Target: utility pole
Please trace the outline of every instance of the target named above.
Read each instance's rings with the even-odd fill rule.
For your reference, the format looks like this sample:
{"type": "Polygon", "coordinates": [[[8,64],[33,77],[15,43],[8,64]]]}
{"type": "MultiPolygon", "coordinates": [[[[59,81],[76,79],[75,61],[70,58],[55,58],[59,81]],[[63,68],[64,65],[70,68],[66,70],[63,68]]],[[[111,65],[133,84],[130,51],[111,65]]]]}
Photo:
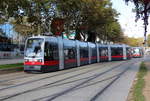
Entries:
{"type": "Polygon", "coordinates": [[[144,44],[143,42],[144,52],[146,50],[147,44],[147,34],[146,36],[147,32],[147,26],[145,26],[144,37],[144,44]]]}
{"type": "Polygon", "coordinates": [[[38,24],[38,35],[42,34],[41,33],[41,27],[39,23],[38,24]]]}

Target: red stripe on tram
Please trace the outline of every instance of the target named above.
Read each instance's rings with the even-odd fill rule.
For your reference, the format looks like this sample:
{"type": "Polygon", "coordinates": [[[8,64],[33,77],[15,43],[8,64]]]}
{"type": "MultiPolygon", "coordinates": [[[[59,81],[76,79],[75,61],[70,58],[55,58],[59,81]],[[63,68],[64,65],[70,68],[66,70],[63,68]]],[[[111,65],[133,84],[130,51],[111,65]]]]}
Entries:
{"type": "Polygon", "coordinates": [[[57,60],[53,61],[45,61],[43,62],[45,63],[32,61],[24,62],[24,65],[45,65],[52,66],[60,64],[59,63],[59,61],[57,60]]]}
{"type": "Polygon", "coordinates": [[[121,55],[119,56],[110,56],[113,58],[123,58],[123,56],[121,55]]]}
{"type": "Polygon", "coordinates": [[[64,61],[66,62],[64,63],[74,63],[78,61],[75,59],[68,59],[64,61]]]}
{"type": "Polygon", "coordinates": [[[97,56],[92,56],[91,59],[97,59],[97,56]]]}
{"type": "Polygon", "coordinates": [[[57,65],[59,64],[59,60],[55,60],[53,61],[44,61],[44,65],[52,66],[57,65]]]}
{"type": "Polygon", "coordinates": [[[90,59],[88,58],[80,58],[80,61],[88,61],[90,59]]]}
{"type": "Polygon", "coordinates": [[[134,56],[142,56],[138,54],[134,54],[136,55],[131,55],[134,56]]]}
{"type": "Polygon", "coordinates": [[[107,56],[100,56],[101,59],[107,59],[109,57],[107,56]]]}
{"type": "Polygon", "coordinates": [[[127,55],[127,57],[131,57],[131,55],[127,55]]]}
{"type": "Polygon", "coordinates": [[[32,61],[28,61],[23,63],[25,64],[23,65],[43,65],[43,63],[41,62],[32,61]]]}

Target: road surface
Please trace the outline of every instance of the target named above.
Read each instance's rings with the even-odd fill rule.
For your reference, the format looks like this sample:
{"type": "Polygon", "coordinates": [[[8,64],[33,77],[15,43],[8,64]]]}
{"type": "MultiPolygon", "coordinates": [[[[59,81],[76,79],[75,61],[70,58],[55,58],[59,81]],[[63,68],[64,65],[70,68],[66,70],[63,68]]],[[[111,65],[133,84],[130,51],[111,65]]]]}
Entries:
{"type": "Polygon", "coordinates": [[[111,62],[97,63],[70,69],[60,71],[41,74],[32,74],[21,72],[13,73],[5,75],[1,75],[0,78],[0,101],[126,101],[129,91],[130,88],[137,72],[139,67],[139,65],[143,59],[139,58],[134,59],[125,61],[115,61],[111,62]]]}

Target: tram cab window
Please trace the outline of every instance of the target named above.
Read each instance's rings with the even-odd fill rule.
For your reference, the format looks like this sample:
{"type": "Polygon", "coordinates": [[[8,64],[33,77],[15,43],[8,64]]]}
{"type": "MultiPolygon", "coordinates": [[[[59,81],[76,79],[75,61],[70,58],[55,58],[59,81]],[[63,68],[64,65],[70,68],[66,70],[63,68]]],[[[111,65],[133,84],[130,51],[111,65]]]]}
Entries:
{"type": "Polygon", "coordinates": [[[38,57],[42,57],[42,46],[44,42],[44,40],[40,38],[31,38],[33,39],[28,39],[26,47],[25,51],[26,49],[25,54],[25,56],[30,57],[34,57],[32,58],[38,57]]]}
{"type": "Polygon", "coordinates": [[[140,49],[134,49],[134,53],[137,54],[141,53],[140,52],[140,49]]]}
{"type": "Polygon", "coordinates": [[[58,60],[59,56],[58,58],[58,44],[56,43],[52,43],[46,42],[45,45],[44,56],[45,60],[58,60]]]}

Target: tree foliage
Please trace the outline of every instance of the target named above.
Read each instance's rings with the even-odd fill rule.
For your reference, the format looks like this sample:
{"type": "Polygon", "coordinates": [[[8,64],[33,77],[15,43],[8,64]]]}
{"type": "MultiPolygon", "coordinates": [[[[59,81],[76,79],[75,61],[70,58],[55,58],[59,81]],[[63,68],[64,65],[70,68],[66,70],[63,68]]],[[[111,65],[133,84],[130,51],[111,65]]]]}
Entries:
{"type": "Polygon", "coordinates": [[[114,38],[118,36],[119,39],[121,35],[121,39],[122,37],[121,28],[118,22],[117,21],[117,16],[118,16],[117,12],[113,9],[112,10],[112,5],[110,1],[108,0],[100,0],[102,1],[96,0],[65,0],[59,1],[55,0],[57,1],[57,6],[62,15],[66,22],[66,29],[73,29],[77,30],[77,34],[76,37],[77,39],[81,39],[79,33],[80,35],[83,31],[85,33],[81,35],[84,37],[88,36],[87,41],[95,41],[97,36],[98,38],[102,39],[101,40],[114,41],[114,38]],[[117,25],[116,27],[114,26],[117,25]],[[110,34],[115,34],[113,35],[110,34]],[[117,36],[115,36],[116,34],[117,36]]]}
{"type": "Polygon", "coordinates": [[[6,33],[1,29],[3,28],[0,28],[0,36],[6,37],[6,33]]]}
{"type": "Polygon", "coordinates": [[[148,34],[147,40],[147,44],[149,48],[150,46],[150,34],[148,34]]]}
{"type": "MultiPolygon", "coordinates": [[[[52,10],[50,9],[51,7],[51,1],[49,0],[1,0],[0,3],[1,18],[4,18],[4,20],[7,20],[12,17],[13,19],[14,17],[13,24],[17,25],[15,27],[15,29],[20,29],[17,27],[24,26],[22,27],[26,29],[28,27],[32,27],[30,28],[34,30],[30,30],[31,32],[40,33],[46,31],[47,31],[48,28],[46,27],[50,27],[44,22],[49,22],[50,20],[52,10]],[[19,26],[17,26],[18,24],[19,26]]],[[[25,31],[22,32],[22,30],[18,31],[24,33],[25,31]]]]}
{"type": "Polygon", "coordinates": [[[125,36],[125,38],[124,43],[134,47],[141,46],[143,46],[143,38],[139,38],[129,37],[125,36]]]}
{"type": "Polygon", "coordinates": [[[120,42],[123,38],[123,34],[120,26],[117,20],[118,13],[112,8],[112,3],[108,0],[1,0],[0,3],[0,14],[1,18],[0,22],[2,23],[7,20],[11,18],[13,18],[14,19],[10,21],[15,25],[15,30],[20,33],[25,35],[33,33],[43,33],[51,31],[54,31],[55,34],[56,29],[54,28],[51,30],[51,22],[56,18],[65,20],[64,21],[64,30],[67,34],[69,37],[69,31],[71,30],[75,30],[76,32],[76,36],[75,38],[80,40],[83,38],[88,41],[95,42],[96,38],[99,38],[100,40],[107,41],[111,42],[111,41],[116,42],[120,42]],[[120,39],[121,40],[116,40],[116,39],[120,39]]]}

